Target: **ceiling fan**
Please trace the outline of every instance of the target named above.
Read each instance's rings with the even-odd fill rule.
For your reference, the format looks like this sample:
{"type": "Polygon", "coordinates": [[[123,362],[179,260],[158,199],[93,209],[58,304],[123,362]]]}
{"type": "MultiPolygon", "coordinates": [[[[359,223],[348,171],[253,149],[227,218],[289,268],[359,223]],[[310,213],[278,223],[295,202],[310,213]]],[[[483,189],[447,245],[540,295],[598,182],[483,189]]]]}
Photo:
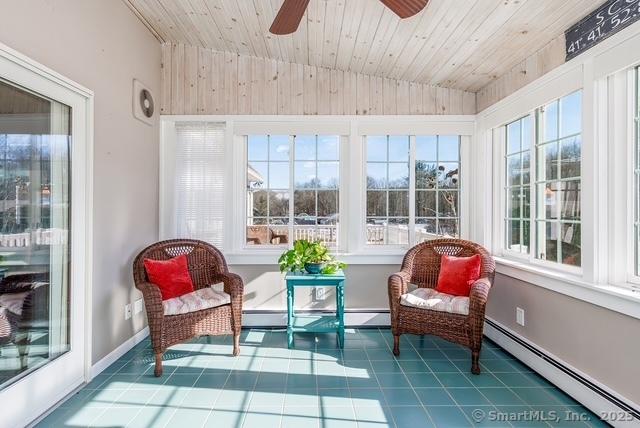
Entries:
{"type": "MultiPolygon", "coordinates": [[[[269,30],[272,34],[279,35],[285,35],[290,34],[296,31],[306,10],[310,0],[284,0],[284,1],[269,30]]],[[[425,7],[429,0],[379,0],[387,7],[402,19],[410,17],[418,13],[425,7]]]]}

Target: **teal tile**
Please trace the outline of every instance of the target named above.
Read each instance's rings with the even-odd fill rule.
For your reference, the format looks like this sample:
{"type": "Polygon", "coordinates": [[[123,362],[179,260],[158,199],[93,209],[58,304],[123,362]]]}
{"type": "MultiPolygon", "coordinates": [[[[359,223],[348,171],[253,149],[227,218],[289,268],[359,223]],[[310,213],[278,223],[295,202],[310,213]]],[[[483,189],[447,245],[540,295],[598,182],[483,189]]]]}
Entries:
{"type": "Polygon", "coordinates": [[[450,372],[459,373],[460,371],[456,365],[452,362],[448,360],[428,360],[427,364],[430,370],[435,373],[439,373],[450,372]]]}
{"type": "Polygon", "coordinates": [[[524,404],[523,400],[511,391],[505,388],[477,388],[492,404],[499,406],[500,405],[520,405],[524,404]]]}
{"type": "Polygon", "coordinates": [[[553,396],[547,392],[547,389],[543,388],[512,388],[512,391],[522,399],[526,404],[531,405],[545,405],[550,406],[559,404],[557,400],[553,396]]]}
{"type": "Polygon", "coordinates": [[[445,389],[440,387],[441,388],[415,388],[416,393],[423,405],[428,406],[442,405],[451,406],[456,405],[449,393],[445,389]]]}
{"type": "Polygon", "coordinates": [[[362,388],[364,389],[351,390],[351,396],[352,402],[354,407],[381,407],[385,405],[385,401],[383,391],[379,388],[362,388]]]}
{"type": "Polygon", "coordinates": [[[426,409],[436,427],[454,427],[459,428],[472,426],[465,414],[458,406],[427,406],[426,409]]]}
{"type": "Polygon", "coordinates": [[[407,373],[406,376],[411,384],[414,388],[423,387],[440,387],[441,383],[435,375],[431,373],[407,373]]]}
{"type": "Polygon", "coordinates": [[[498,359],[486,359],[480,361],[481,366],[485,369],[493,373],[509,373],[518,372],[518,370],[506,360],[498,359]]]}
{"type": "Polygon", "coordinates": [[[376,374],[379,383],[382,388],[406,388],[410,386],[408,381],[402,373],[394,374],[396,373],[383,373],[379,374],[376,374]]]}
{"type": "Polygon", "coordinates": [[[463,373],[457,372],[459,373],[436,373],[437,379],[441,382],[444,387],[471,387],[473,386],[463,373]]]}
{"type": "Polygon", "coordinates": [[[346,376],[335,376],[319,375],[316,377],[317,383],[317,387],[320,389],[332,388],[345,389],[347,388],[347,380],[346,376]]]}
{"type": "Polygon", "coordinates": [[[448,388],[447,391],[452,397],[456,402],[459,406],[468,405],[475,405],[479,406],[486,405],[490,405],[489,401],[483,395],[478,389],[474,388],[448,388]]]}
{"type": "Polygon", "coordinates": [[[257,380],[258,375],[253,373],[231,372],[229,375],[225,384],[225,389],[249,390],[253,390],[257,380]]]}
{"type": "Polygon", "coordinates": [[[354,406],[354,413],[355,413],[359,428],[365,427],[368,428],[376,428],[391,427],[395,426],[390,408],[382,406],[354,406]]]}
{"type": "Polygon", "coordinates": [[[255,388],[259,390],[262,389],[273,389],[280,388],[284,389],[286,385],[287,381],[287,376],[285,375],[274,373],[262,373],[258,376],[255,388]]]}
{"type": "MultiPolygon", "coordinates": [[[[241,428],[246,413],[228,409],[213,409],[209,415],[203,426],[205,428],[241,428]]],[[[266,427],[259,427],[262,428],[268,428],[266,427]]]]}
{"type": "Polygon", "coordinates": [[[189,391],[189,389],[178,388],[172,387],[165,387],[161,389],[156,391],[148,400],[147,405],[164,406],[179,406],[182,402],[189,391]]]}
{"type": "Polygon", "coordinates": [[[381,360],[371,361],[371,365],[373,369],[376,373],[403,373],[400,365],[397,361],[389,359],[390,360],[381,360]]]}
{"type": "Polygon", "coordinates": [[[495,375],[500,381],[508,387],[535,387],[536,385],[531,379],[527,377],[520,373],[497,373],[496,371],[495,375]]]}
{"type": "Polygon", "coordinates": [[[422,406],[405,406],[401,407],[390,407],[390,411],[397,427],[422,427],[426,428],[431,427],[435,427],[430,417],[422,406]]]}
{"type": "MultiPolygon", "coordinates": [[[[468,360],[470,365],[471,355],[471,351],[467,349],[450,349],[445,351],[446,357],[452,360],[468,360]]],[[[481,353],[480,358],[484,357],[481,353]]]]}
{"type": "Polygon", "coordinates": [[[370,375],[366,375],[366,377],[347,377],[347,381],[349,389],[368,388],[374,388],[379,387],[378,379],[372,374],[370,375]]]}
{"type": "Polygon", "coordinates": [[[282,407],[276,406],[270,406],[266,407],[265,406],[257,408],[250,408],[246,414],[242,426],[248,428],[255,428],[278,427],[280,424],[282,407]]]}
{"type": "Polygon", "coordinates": [[[316,416],[309,416],[295,415],[285,414],[282,416],[280,428],[303,428],[301,427],[317,428],[319,425],[319,418],[316,416]]]}
{"type": "Polygon", "coordinates": [[[469,374],[465,373],[465,376],[474,387],[497,387],[504,388],[504,384],[497,378],[493,374],[486,372],[484,372],[478,375],[469,374]]]}
{"type": "Polygon", "coordinates": [[[430,371],[429,367],[421,360],[412,360],[408,361],[399,361],[400,366],[405,373],[425,373],[430,371]]]}
{"type": "Polygon", "coordinates": [[[432,349],[429,348],[425,349],[419,349],[418,352],[422,359],[423,359],[428,362],[428,361],[435,360],[445,360],[448,358],[447,357],[443,352],[438,349],[432,349]]]}
{"type": "Polygon", "coordinates": [[[186,395],[184,400],[182,404],[185,407],[205,409],[210,409],[213,407],[222,391],[222,389],[213,389],[215,388],[208,389],[204,389],[192,388],[186,395]]]}
{"type": "Polygon", "coordinates": [[[116,408],[111,408],[107,409],[96,419],[91,424],[91,426],[100,427],[124,427],[132,422],[143,407],[118,407],[116,408]]]}
{"type": "Polygon", "coordinates": [[[552,396],[553,396],[557,403],[567,406],[580,406],[580,404],[572,398],[559,389],[557,388],[549,388],[546,392],[552,396]]]}
{"type": "Polygon", "coordinates": [[[69,427],[92,426],[93,422],[97,420],[107,409],[103,408],[83,407],[84,408],[70,410],[63,415],[57,421],[60,425],[57,427],[69,427]]]}
{"type": "Polygon", "coordinates": [[[320,405],[321,410],[327,407],[341,406],[339,407],[348,407],[352,406],[352,401],[348,390],[338,390],[332,389],[330,390],[318,390],[320,405]]]}
{"type": "MultiPolygon", "coordinates": [[[[579,426],[598,427],[606,425],[572,399],[491,342],[485,339],[481,359],[483,373],[477,376],[470,374],[469,350],[433,336],[404,335],[401,342],[401,357],[396,359],[391,352],[393,338],[388,329],[350,329],[344,350],[335,349],[335,335],[299,335],[295,350],[287,350],[285,332],[253,328],[242,332],[243,348],[241,358],[231,357],[231,335],[198,338],[171,348],[165,355],[165,375],[159,378],[153,376],[153,356],[149,339],[138,345],[65,402],[37,426],[42,427],[83,426],[125,426],[138,427],[187,425],[214,427],[268,426],[325,428],[331,426],[415,428],[432,425],[448,427],[471,426],[511,426],[507,421],[473,421],[473,410],[480,409],[488,415],[493,410],[508,414],[530,410],[552,411],[569,409],[596,418],[591,421],[557,421],[543,426],[579,426]]],[[[541,426],[540,421],[518,421],[512,426],[541,426]]]]}
{"type": "Polygon", "coordinates": [[[310,388],[302,389],[287,390],[285,397],[285,406],[291,407],[306,406],[317,406],[319,403],[319,398],[317,394],[317,389],[310,388]]]}
{"type": "Polygon", "coordinates": [[[221,391],[216,401],[214,406],[215,408],[237,410],[241,410],[246,409],[249,405],[251,399],[252,391],[242,390],[228,390],[224,389],[226,390],[221,391]]]}
{"type": "Polygon", "coordinates": [[[393,357],[391,350],[385,347],[386,348],[366,348],[366,350],[369,360],[374,361],[378,360],[382,360],[386,361],[393,357]]]}
{"type": "Polygon", "coordinates": [[[194,384],[193,388],[222,388],[225,384],[228,378],[228,374],[203,374],[197,378],[194,384]]]}
{"type": "Polygon", "coordinates": [[[284,393],[279,391],[254,391],[251,396],[249,408],[250,411],[254,410],[259,407],[277,407],[281,408],[284,404],[284,393]]]}
{"type": "Polygon", "coordinates": [[[165,383],[167,386],[182,387],[192,387],[195,383],[199,376],[198,374],[174,374],[169,377],[165,383]]]}
{"type": "Polygon", "coordinates": [[[420,406],[421,402],[420,401],[414,392],[413,388],[394,388],[384,389],[383,387],[383,391],[387,405],[390,406],[420,406]]]}
{"type": "Polygon", "coordinates": [[[351,406],[334,406],[332,407],[325,407],[321,408],[321,416],[320,425],[324,428],[350,428],[357,427],[357,422],[354,410],[351,406]]]}
{"type": "Polygon", "coordinates": [[[209,416],[210,409],[179,408],[175,412],[167,424],[167,426],[172,427],[182,426],[189,427],[202,427],[209,416]]]}
{"type": "Polygon", "coordinates": [[[403,349],[400,354],[396,359],[400,361],[419,360],[422,358],[420,356],[415,350],[411,349],[403,349]]]}

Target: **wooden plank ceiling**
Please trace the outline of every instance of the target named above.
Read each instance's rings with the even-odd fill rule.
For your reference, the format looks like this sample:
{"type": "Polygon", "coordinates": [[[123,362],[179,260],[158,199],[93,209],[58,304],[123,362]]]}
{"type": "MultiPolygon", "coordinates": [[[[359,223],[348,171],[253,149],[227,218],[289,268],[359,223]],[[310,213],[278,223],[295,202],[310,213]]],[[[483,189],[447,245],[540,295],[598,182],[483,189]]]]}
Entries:
{"type": "Polygon", "coordinates": [[[214,50],[384,77],[476,92],[563,33],[567,28],[601,4],[604,0],[431,0],[423,11],[412,18],[401,20],[377,0],[311,0],[305,16],[297,32],[292,35],[276,36],[269,33],[268,29],[283,0],[127,0],[161,41],[204,47],[214,50]]]}

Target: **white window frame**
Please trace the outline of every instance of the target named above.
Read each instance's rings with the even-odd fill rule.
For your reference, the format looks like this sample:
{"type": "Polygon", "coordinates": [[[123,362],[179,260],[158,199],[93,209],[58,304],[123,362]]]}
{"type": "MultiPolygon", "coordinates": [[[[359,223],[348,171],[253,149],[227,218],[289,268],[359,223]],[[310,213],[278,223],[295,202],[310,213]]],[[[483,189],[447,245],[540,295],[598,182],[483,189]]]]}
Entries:
{"type": "MultiPolygon", "coordinates": [[[[497,138],[495,147],[502,159],[502,177],[500,178],[501,192],[501,203],[500,207],[502,215],[502,233],[499,237],[502,247],[502,254],[507,257],[522,261],[531,261],[533,252],[535,249],[535,241],[534,228],[535,216],[533,199],[535,195],[534,190],[535,178],[534,176],[536,140],[535,142],[536,133],[535,129],[536,125],[535,110],[522,115],[515,119],[510,121],[495,129],[495,133],[501,133],[500,137],[494,134],[494,138],[497,138]],[[529,153],[530,151],[530,161],[529,165],[530,175],[528,186],[530,195],[529,228],[530,241],[527,253],[520,252],[512,250],[506,246],[506,242],[507,234],[506,230],[507,224],[507,195],[506,190],[510,187],[507,183],[507,169],[506,165],[507,159],[507,125],[524,118],[528,116],[531,122],[530,131],[531,129],[529,153]],[[496,144],[500,144],[499,148],[496,144]]],[[[520,220],[526,219],[521,215],[520,220]]],[[[521,187],[526,188],[523,184],[521,187]]]]}
{"type": "MultiPolygon", "coordinates": [[[[493,250],[495,254],[518,263],[524,263],[544,269],[564,273],[576,277],[582,277],[585,259],[583,255],[579,267],[541,259],[537,257],[538,241],[538,227],[536,217],[536,212],[538,203],[536,186],[538,182],[537,176],[538,116],[542,107],[554,101],[558,100],[579,90],[583,91],[582,117],[583,129],[581,130],[582,142],[581,174],[585,172],[584,163],[584,130],[586,113],[584,98],[584,89],[572,87],[569,89],[565,89],[557,95],[548,98],[538,106],[532,107],[497,126],[491,130],[492,146],[494,153],[494,164],[498,166],[494,172],[494,194],[499,195],[494,205],[494,216],[499,218],[499,225],[494,220],[494,241],[493,250]],[[530,247],[528,253],[519,253],[506,248],[506,223],[505,219],[507,205],[506,184],[506,128],[508,124],[520,119],[529,115],[531,119],[530,176],[529,188],[530,192],[530,211],[529,215],[530,227],[530,247]]],[[[585,184],[582,175],[581,176],[581,198],[585,188],[585,184]]],[[[581,234],[585,234],[584,220],[581,216],[581,234]]],[[[584,202],[580,211],[584,212],[584,202]]]]}
{"type": "MultiPolygon", "coordinates": [[[[363,219],[361,232],[364,237],[364,245],[369,249],[379,249],[382,251],[405,251],[418,243],[415,238],[416,212],[415,208],[416,194],[416,180],[415,175],[416,153],[416,138],[423,136],[431,136],[435,137],[448,136],[458,136],[458,157],[457,162],[459,166],[458,179],[458,187],[456,191],[458,192],[458,238],[463,237],[463,218],[467,217],[464,210],[468,208],[463,201],[463,192],[465,185],[462,180],[463,160],[463,141],[466,140],[464,135],[454,134],[421,134],[402,134],[362,135],[362,147],[364,195],[363,208],[361,215],[363,219]],[[368,136],[383,136],[387,137],[396,136],[405,136],[409,137],[409,156],[407,160],[409,167],[409,186],[407,189],[409,195],[408,206],[408,244],[371,244],[367,242],[367,217],[377,217],[367,215],[367,203],[366,194],[368,190],[366,182],[367,178],[367,162],[366,141],[368,136]]],[[[437,208],[439,194],[438,189],[435,189],[437,208]]],[[[440,219],[439,212],[436,208],[436,219],[440,219]]],[[[385,161],[378,162],[388,164],[394,161],[385,161]]],[[[434,233],[433,238],[435,239],[440,236],[434,233]]],[[[467,152],[467,147],[465,147],[465,159],[467,152]]],[[[394,189],[386,188],[387,192],[394,189]]],[[[442,160],[445,162],[454,162],[452,161],[442,160]]],[[[440,163],[440,158],[435,161],[440,163]]],[[[468,158],[464,161],[468,163],[468,158]]]]}
{"type": "Polygon", "coordinates": [[[338,247],[335,251],[341,259],[351,264],[400,264],[408,246],[389,249],[384,246],[366,246],[365,217],[359,214],[363,212],[366,193],[365,171],[366,165],[363,161],[363,136],[376,134],[433,135],[460,135],[460,238],[468,237],[470,220],[469,197],[465,183],[471,172],[467,171],[475,127],[473,115],[430,116],[277,116],[231,115],[178,115],[174,116],[161,116],[160,193],[160,234],[161,240],[171,219],[166,192],[172,182],[174,173],[170,168],[172,142],[175,138],[175,123],[191,121],[225,123],[225,156],[230,167],[224,173],[230,189],[229,203],[225,212],[225,222],[228,226],[225,235],[225,256],[230,264],[275,264],[285,246],[269,245],[246,245],[246,135],[266,134],[277,135],[341,135],[340,158],[339,210],[340,226],[338,247]]]}
{"type": "Polygon", "coordinates": [[[93,259],[93,206],[94,92],[5,45],[0,42],[0,75],[6,80],[72,107],[71,133],[72,137],[70,173],[71,204],[70,211],[70,246],[71,268],[69,274],[70,290],[70,350],[3,389],[0,393],[4,403],[11,396],[11,406],[4,406],[3,422],[11,426],[26,426],[80,386],[92,379],[92,309],[93,259]]]}
{"type": "MultiPolygon", "coordinates": [[[[295,164],[297,161],[295,158],[295,136],[304,134],[299,133],[297,134],[288,134],[290,151],[288,160],[289,168],[289,213],[288,217],[290,221],[288,225],[289,241],[285,244],[275,244],[249,245],[247,242],[247,224],[248,214],[250,207],[247,206],[247,197],[244,198],[244,211],[243,209],[244,222],[242,246],[242,251],[248,252],[255,251],[272,251],[276,248],[280,254],[285,249],[292,248],[295,234],[295,209],[295,164]]],[[[338,215],[339,219],[337,231],[337,245],[330,249],[339,252],[344,248],[343,237],[344,233],[342,223],[344,217],[342,213],[343,203],[343,146],[347,144],[348,138],[342,135],[323,133],[305,134],[305,135],[324,136],[337,136],[339,140],[339,157],[338,161],[339,174],[338,178],[339,182],[338,188],[333,190],[338,190],[338,215]]],[[[245,164],[244,184],[243,188],[246,196],[247,182],[246,175],[246,169],[249,165],[248,152],[248,139],[249,135],[236,135],[237,139],[241,138],[243,141],[243,153],[245,164]]],[[[323,160],[315,159],[313,163],[323,162],[323,160]]],[[[276,134],[260,134],[269,137],[276,134]]],[[[272,216],[267,215],[267,220],[272,216]]],[[[270,159],[265,162],[271,162],[270,159]]]]}

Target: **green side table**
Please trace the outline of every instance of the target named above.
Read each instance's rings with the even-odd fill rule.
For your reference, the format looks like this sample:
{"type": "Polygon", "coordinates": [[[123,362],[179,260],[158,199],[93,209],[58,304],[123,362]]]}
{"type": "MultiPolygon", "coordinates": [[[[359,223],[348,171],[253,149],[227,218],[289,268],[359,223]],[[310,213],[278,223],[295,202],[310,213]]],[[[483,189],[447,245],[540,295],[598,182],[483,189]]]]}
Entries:
{"type": "Polygon", "coordinates": [[[331,275],[315,274],[311,274],[299,272],[290,272],[286,274],[288,321],[287,327],[288,339],[288,348],[294,348],[294,339],[293,334],[297,332],[337,332],[338,345],[341,349],[344,344],[344,288],[345,276],[342,271],[339,271],[331,275]],[[294,308],[295,287],[336,287],[336,315],[296,315],[294,308]]]}

